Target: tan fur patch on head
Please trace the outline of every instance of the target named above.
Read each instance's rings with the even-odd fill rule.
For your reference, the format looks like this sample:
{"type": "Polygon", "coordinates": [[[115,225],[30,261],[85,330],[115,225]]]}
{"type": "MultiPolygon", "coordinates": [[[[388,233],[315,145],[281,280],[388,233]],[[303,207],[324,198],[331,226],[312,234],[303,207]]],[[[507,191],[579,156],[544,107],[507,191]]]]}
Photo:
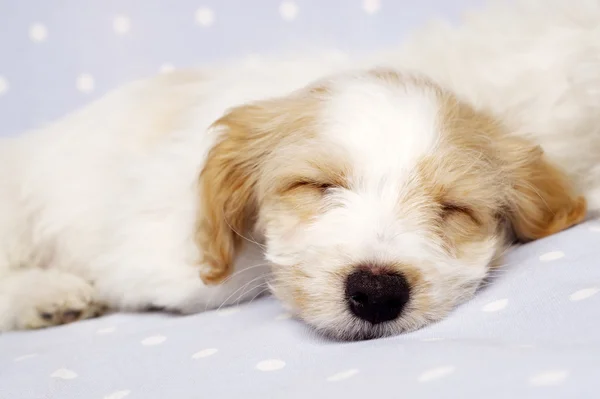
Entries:
{"type": "Polygon", "coordinates": [[[418,222],[426,230],[434,231],[435,235],[429,238],[435,241],[442,240],[446,250],[454,256],[461,259],[469,254],[469,245],[483,241],[494,235],[498,228],[498,214],[503,205],[503,177],[494,154],[496,150],[493,137],[501,134],[500,126],[494,119],[473,109],[431,82],[427,81],[413,80],[413,84],[424,85],[427,90],[433,90],[437,97],[440,105],[438,117],[439,138],[433,151],[420,159],[416,166],[414,178],[409,179],[400,200],[399,210],[404,216],[418,211],[418,222]]]}
{"type": "MultiPolygon", "coordinates": [[[[402,210],[410,210],[418,206],[423,215],[421,221],[435,226],[438,236],[444,240],[446,249],[459,258],[467,255],[473,244],[503,233],[499,230],[506,225],[503,221],[508,220],[518,238],[524,240],[536,239],[558,232],[579,222],[585,217],[585,200],[574,192],[566,176],[549,162],[538,147],[520,138],[512,136],[501,123],[487,113],[477,110],[430,82],[414,80],[413,84],[422,84],[436,92],[440,103],[439,123],[440,127],[440,139],[435,151],[421,160],[418,165],[417,187],[407,190],[408,196],[402,198],[402,210]]],[[[401,81],[401,76],[388,71],[382,75],[386,80],[401,81]]]]}
{"type": "MultiPolygon", "coordinates": [[[[456,229],[463,237],[453,235],[460,241],[470,236],[480,227],[487,225],[501,214],[510,221],[513,229],[519,239],[526,240],[541,238],[569,227],[583,220],[586,211],[585,200],[576,194],[568,178],[544,156],[542,149],[524,139],[511,135],[501,123],[486,113],[474,109],[447,92],[441,91],[443,133],[441,146],[454,153],[440,154],[438,158],[446,157],[445,163],[463,164],[455,169],[456,175],[452,175],[452,168],[440,168],[447,172],[447,181],[454,182],[443,186],[446,198],[442,203],[457,216],[452,218],[456,229]]],[[[483,233],[490,234],[489,229],[479,229],[483,233]]]]}
{"type": "Polygon", "coordinates": [[[280,225],[287,224],[289,227],[308,223],[320,214],[328,209],[331,204],[323,203],[323,196],[330,190],[349,187],[348,177],[350,173],[350,167],[341,159],[335,157],[332,152],[328,154],[319,148],[321,142],[315,141],[313,146],[307,145],[303,150],[305,154],[297,154],[294,159],[281,157],[272,159],[268,162],[267,172],[270,176],[265,180],[272,182],[269,188],[265,187],[261,190],[264,194],[263,207],[259,222],[261,226],[271,223],[275,221],[280,225]]]}
{"type": "Polygon", "coordinates": [[[442,150],[437,156],[437,185],[438,194],[436,200],[440,205],[445,238],[450,246],[460,251],[463,245],[484,240],[495,234],[498,227],[497,213],[502,206],[503,177],[496,162],[494,143],[499,135],[503,134],[501,125],[493,118],[482,112],[478,112],[449,93],[440,91],[442,133],[440,146],[442,150]],[[444,173],[443,178],[439,173],[444,173]]]}

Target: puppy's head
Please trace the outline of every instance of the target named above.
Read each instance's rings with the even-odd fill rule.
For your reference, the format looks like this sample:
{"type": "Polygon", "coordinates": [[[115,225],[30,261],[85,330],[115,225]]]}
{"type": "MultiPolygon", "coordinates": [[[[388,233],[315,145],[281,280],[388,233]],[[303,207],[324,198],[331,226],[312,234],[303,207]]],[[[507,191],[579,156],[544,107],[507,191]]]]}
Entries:
{"type": "Polygon", "coordinates": [[[524,240],[539,238],[565,228],[584,218],[585,202],[574,194],[565,176],[545,160],[541,150],[527,142],[509,135],[495,119],[476,111],[427,79],[385,70],[334,77],[287,96],[235,108],[213,125],[221,136],[210,153],[200,178],[201,202],[197,240],[209,269],[204,281],[217,282],[227,275],[244,235],[252,229],[264,238],[267,259],[273,264],[272,291],[300,317],[319,330],[336,337],[350,339],[375,337],[413,330],[445,316],[456,305],[472,295],[504,247],[509,234],[524,240]]]}

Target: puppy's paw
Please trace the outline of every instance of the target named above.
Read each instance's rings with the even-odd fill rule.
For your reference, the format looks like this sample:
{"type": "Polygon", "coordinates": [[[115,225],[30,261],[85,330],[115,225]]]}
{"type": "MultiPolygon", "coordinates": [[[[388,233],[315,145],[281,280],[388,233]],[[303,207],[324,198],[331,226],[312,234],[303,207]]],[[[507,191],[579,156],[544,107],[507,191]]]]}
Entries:
{"type": "Polygon", "coordinates": [[[15,329],[36,329],[70,323],[76,321],[99,316],[106,311],[105,307],[94,302],[94,288],[88,283],[77,276],[61,273],[48,273],[45,280],[38,281],[39,286],[30,288],[27,292],[20,291],[15,317],[15,329]]]}

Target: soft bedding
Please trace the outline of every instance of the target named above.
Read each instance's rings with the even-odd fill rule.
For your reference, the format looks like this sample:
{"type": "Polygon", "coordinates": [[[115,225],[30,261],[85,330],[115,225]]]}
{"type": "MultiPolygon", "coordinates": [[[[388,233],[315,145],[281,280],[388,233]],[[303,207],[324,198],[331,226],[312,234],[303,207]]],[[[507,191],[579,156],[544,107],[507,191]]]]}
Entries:
{"type": "Polygon", "coordinates": [[[507,255],[506,264],[473,300],[460,307],[446,320],[414,333],[385,339],[348,343],[334,342],[318,336],[303,324],[290,318],[274,299],[266,297],[238,306],[188,317],[119,314],[41,331],[10,333],[0,337],[0,398],[54,398],[58,399],[117,398],[291,398],[433,398],[598,398],[600,370],[600,266],[600,222],[591,221],[560,234],[515,248],[507,255]]]}

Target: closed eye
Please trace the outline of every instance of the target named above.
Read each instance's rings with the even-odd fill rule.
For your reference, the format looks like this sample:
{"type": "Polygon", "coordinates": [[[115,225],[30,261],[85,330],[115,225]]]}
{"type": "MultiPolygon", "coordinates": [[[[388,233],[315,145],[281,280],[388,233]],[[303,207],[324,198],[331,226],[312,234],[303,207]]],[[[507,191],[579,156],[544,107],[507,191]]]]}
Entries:
{"type": "Polygon", "coordinates": [[[326,190],[336,187],[330,183],[322,182],[311,180],[297,180],[287,185],[283,191],[290,191],[301,188],[315,189],[319,190],[323,192],[328,191],[326,190]]]}
{"type": "Polygon", "coordinates": [[[453,216],[459,215],[463,215],[468,217],[475,223],[479,225],[482,223],[477,216],[476,212],[471,208],[467,206],[450,202],[446,202],[441,204],[441,217],[445,220],[453,216]]]}

